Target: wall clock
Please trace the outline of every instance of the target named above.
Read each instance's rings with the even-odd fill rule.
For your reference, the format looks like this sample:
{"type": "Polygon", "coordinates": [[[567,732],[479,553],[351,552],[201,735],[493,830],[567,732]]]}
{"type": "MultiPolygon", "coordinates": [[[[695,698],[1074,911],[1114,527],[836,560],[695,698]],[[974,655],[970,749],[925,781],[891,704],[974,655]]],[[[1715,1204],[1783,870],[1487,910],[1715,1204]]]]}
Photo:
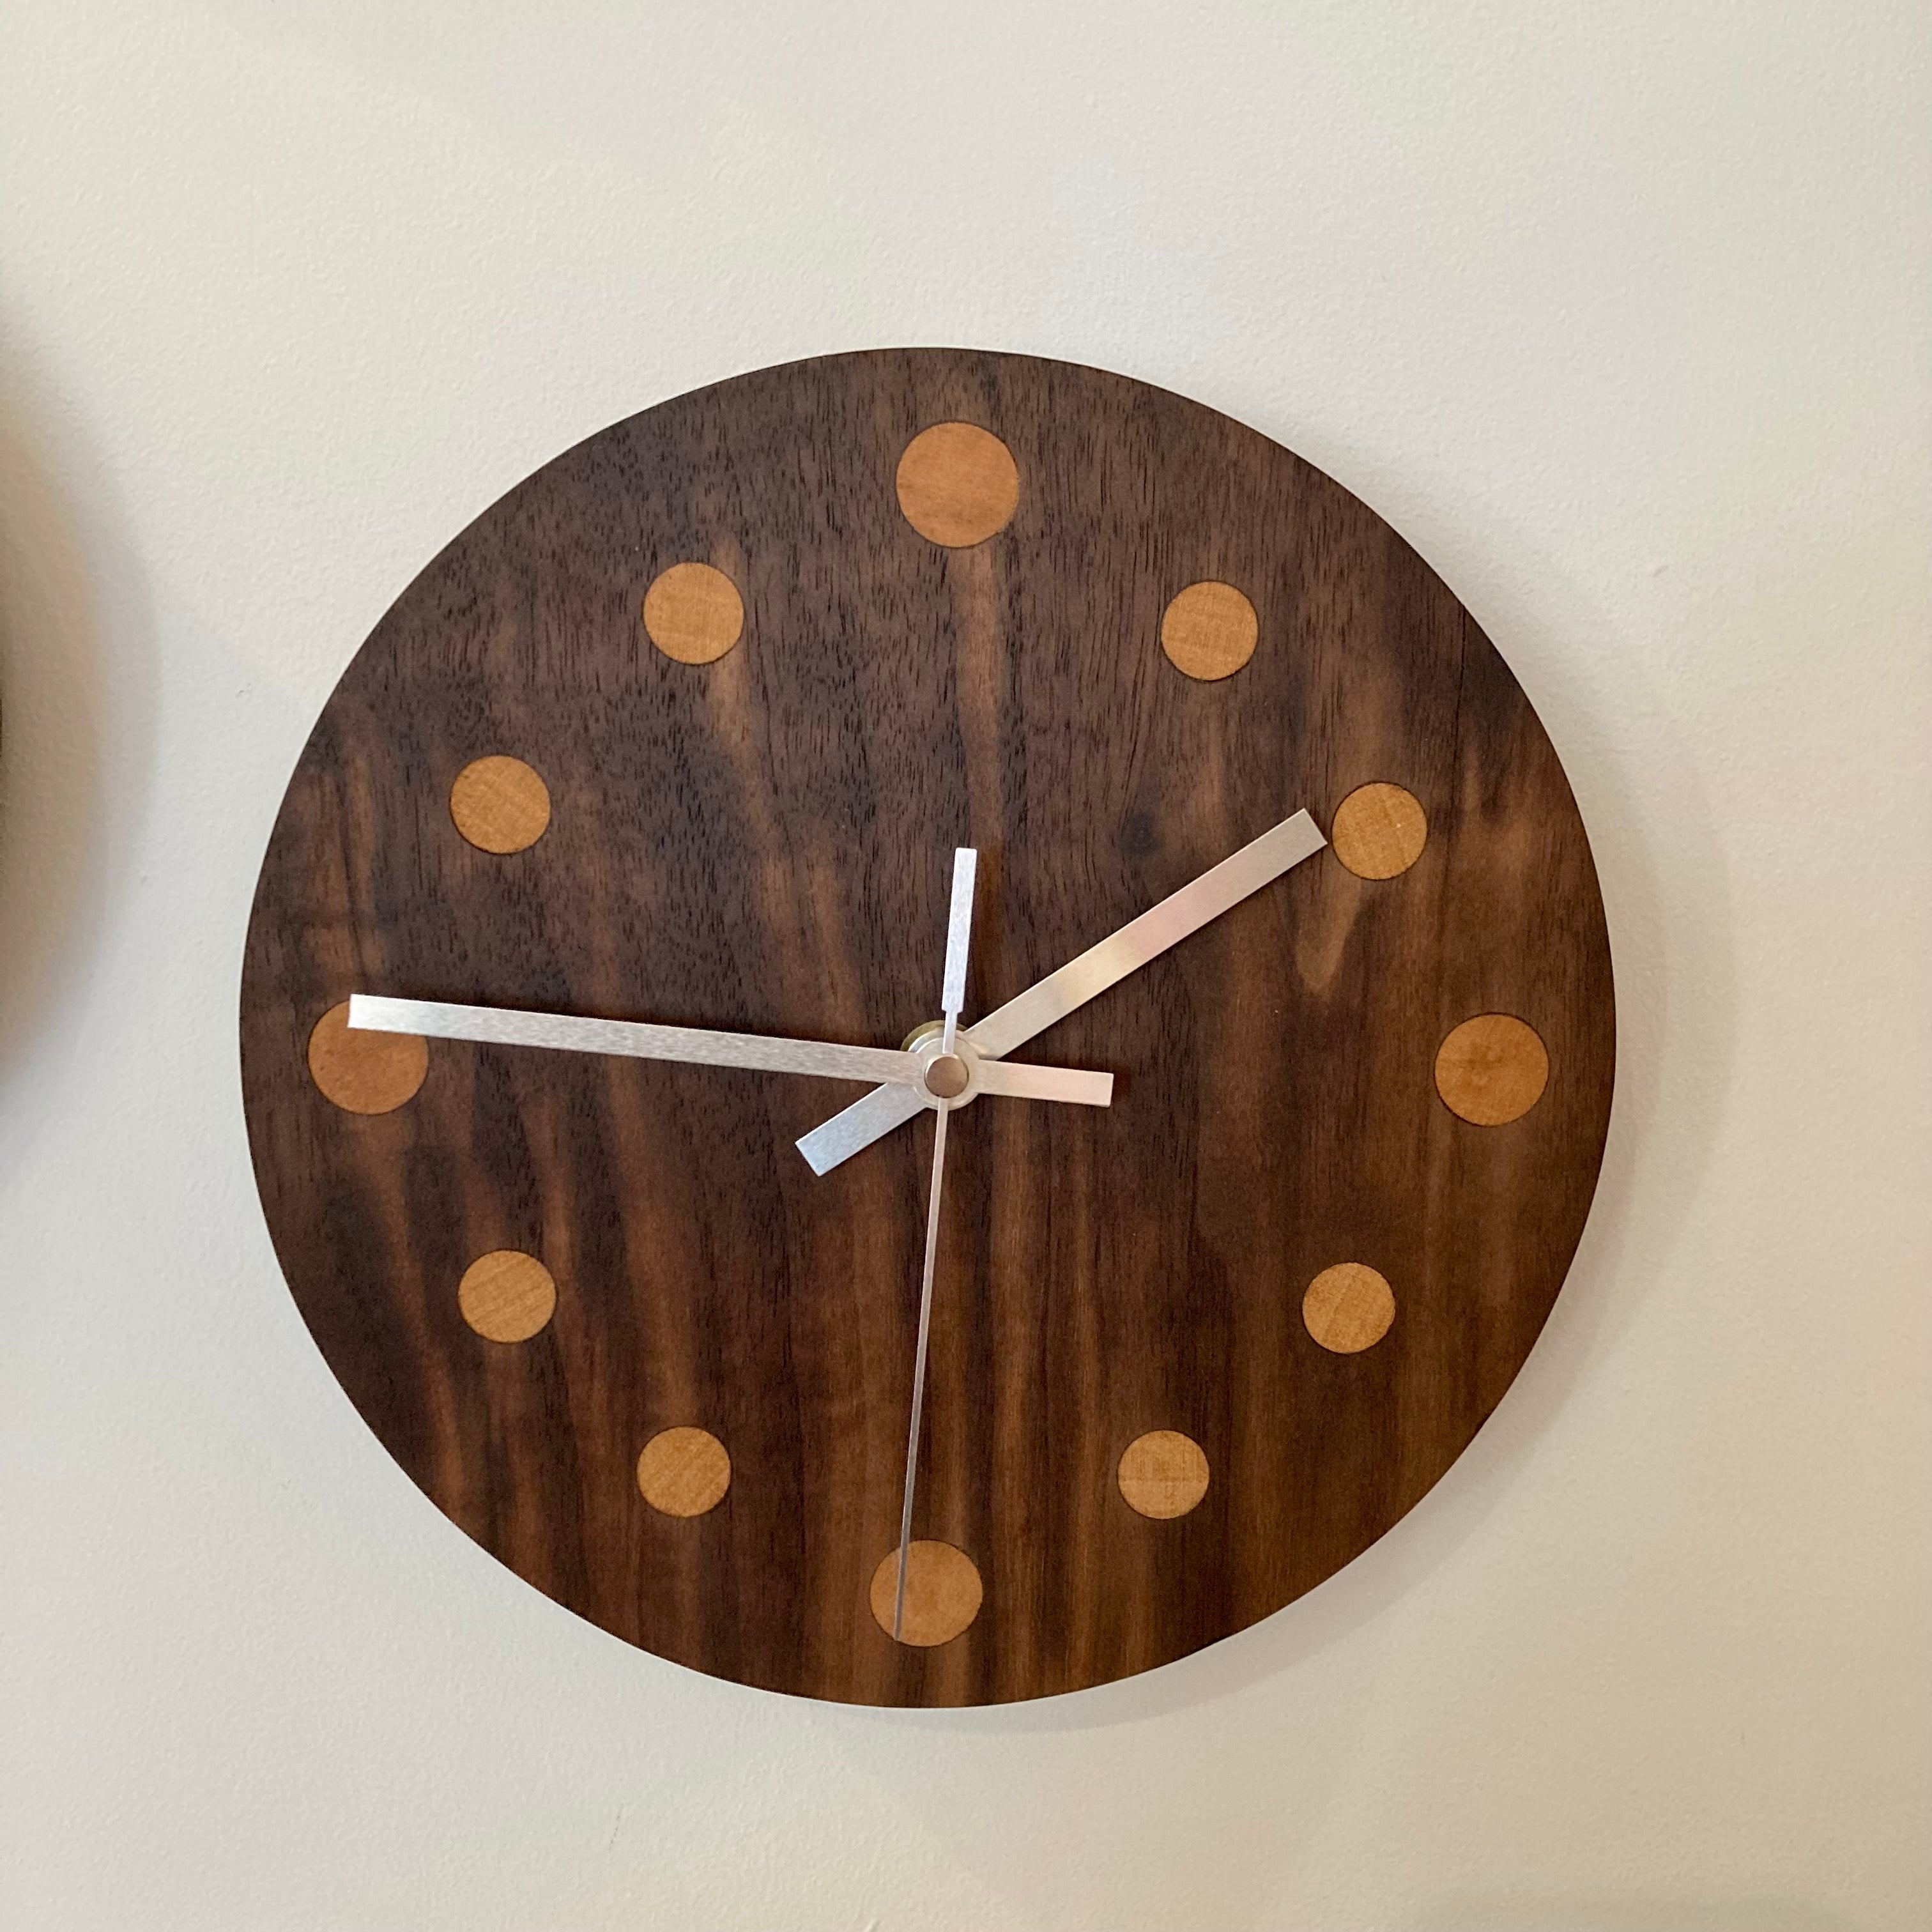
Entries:
{"type": "Polygon", "coordinates": [[[1611,1106],[1615,1019],[1606,929],[1584,827],[1553,748],[1498,652],[1429,567],[1362,502],[1286,450],[1204,406],[1094,369],[1002,354],[916,350],[846,355],[756,373],[663,404],[578,445],[481,515],[411,584],[353,659],[304,748],[274,828],[250,923],[241,1004],[244,1104],[266,1216],[296,1303],[334,1375],[396,1461],[457,1526],[557,1603],[658,1655],[755,1687],[865,1703],[956,1706],[1070,1691],[1169,1662],[1274,1612],[1346,1564],[1417,1503],[1498,1403],[1544,1323],[1582,1232],[1611,1106]],[[940,1133],[946,1138],[928,1264],[928,1204],[940,1133]]]}

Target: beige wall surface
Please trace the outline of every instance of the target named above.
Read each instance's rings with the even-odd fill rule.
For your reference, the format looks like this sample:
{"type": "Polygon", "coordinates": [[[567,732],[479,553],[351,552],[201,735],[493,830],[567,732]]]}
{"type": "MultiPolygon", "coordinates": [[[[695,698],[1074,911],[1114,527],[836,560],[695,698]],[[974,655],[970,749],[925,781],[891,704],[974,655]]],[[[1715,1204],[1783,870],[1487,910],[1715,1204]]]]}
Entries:
{"type": "Polygon", "coordinates": [[[1932,29],[1922,0],[1018,5],[646,5],[634,0],[12,0],[0,22],[0,1923],[17,1928],[1326,1928],[1346,1932],[1822,1932],[1932,1923],[1932,29]],[[1620,1098],[1597,1210],[1553,1322],[1491,1426],[1410,1519],[1322,1589],[1237,1639],[1148,1678],[1031,1708],[933,1715],[809,1706],[692,1676],[571,1619],[464,1540],[403,1479],[337,1390],[281,1286],[250,1182],[234,1047],[240,950],[256,868],[292,761],[344,663],[407,578],[481,507],[571,442],[661,398],[746,368],[854,345],[968,342],[1094,362],[1190,393],[1284,440],[1374,504],[1441,570],[1503,648],[1562,751],[1596,843],[1618,962],[1620,1098]]]}

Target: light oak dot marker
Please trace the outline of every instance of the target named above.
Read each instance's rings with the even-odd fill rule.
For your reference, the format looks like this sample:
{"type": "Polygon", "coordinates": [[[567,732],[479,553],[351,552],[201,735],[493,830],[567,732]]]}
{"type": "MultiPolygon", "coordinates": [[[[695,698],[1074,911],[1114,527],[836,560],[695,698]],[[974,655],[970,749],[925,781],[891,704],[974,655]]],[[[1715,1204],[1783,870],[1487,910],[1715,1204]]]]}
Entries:
{"type": "Polygon", "coordinates": [[[1239,589],[1224,582],[1206,579],[1184,588],[1168,604],[1162,619],[1160,638],[1162,650],[1178,670],[1198,681],[1217,681],[1243,668],[1253,654],[1258,636],[1258,620],[1252,604],[1239,589]]]}
{"type": "Polygon", "coordinates": [[[728,653],[739,640],[743,628],[744,607],[738,588],[723,572],[704,562],[686,562],[673,565],[662,572],[647,588],[642,608],[643,627],[652,644],[666,656],[678,662],[693,666],[710,664],[728,653]]]}
{"type": "Polygon", "coordinates": [[[1474,1125],[1496,1126],[1514,1121],[1534,1106],[1546,1086],[1550,1066],[1544,1042],[1532,1027],[1510,1015],[1492,1013],[1478,1016],[1456,1026],[1442,1042],[1436,1060],[1435,1078],[1439,1095],[1454,1114],[1474,1125]]]}
{"type": "MultiPolygon", "coordinates": [[[[981,1606],[984,1589],[977,1568],[964,1551],[940,1540],[913,1540],[908,1550],[907,1586],[899,1641],[911,1646],[930,1648],[952,1641],[972,1624],[981,1606]]],[[[895,1547],[880,1562],[873,1574],[868,1594],[870,1610],[876,1623],[890,1636],[892,1634],[897,1591],[898,1551],[895,1547]]]]}
{"type": "Polygon", "coordinates": [[[550,1320],[558,1300],[555,1281],[546,1268],[534,1256],[520,1251],[502,1249],[487,1253],[472,1262],[463,1275],[458,1288],[459,1309],[466,1322],[478,1335],[500,1343],[519,1343],[536,1336],[550,1320]]]}
{"type": "Polygon", "coordinates": [[[1154,1520],[1170,1520],[1187,1514],[1202,1501],[1210,1484],[1208,1460],[1198,1444],[1185,1434],[1167,1429],[1145,1432],[1131,1442],[1122,1456],[1117,1472],[1117,1481],[1124,1498],[1139,1515],[1154,1520]]]}
{"type": "Polygon", "coordinates": [[[1310,1282],[1303,1300],[1304,1321],[1311,1336],[1324,1348],[1341,1354],[1359,1353],[1379,1342],[1391,1327],[1395,1315],[1394,1298],[1389,1282],[1378,1270],[1360,1262],[1344,1262],[1324,1269],[1310,1282]]]}
{"type": "Polygon", "coordinates": [[[901,455],[895,479],[902,513],[917,533],[943,548],[968,548],[984,542],[1006,526],[1017,508],[1019,485],[1018,467],[1011,452],[1002,440],[975,424],[951,421],[930,426],[911,440],[901,455]]]}
{"type": "Polygon", "coordinates": [[[648,1441],[638,1459],[635,1477],[640,1492],[652,1508],[673,1517],[688,1518],[706,1514],[722,1499],[732,1480],[730,1455],[716,1436],[698,1426],[677,1426],[663,1430],[648,1441]]]}
{"type": "Polygon", "coordinates": [[[539,838],[549,825],[551,813],[550,795],[542,776],[529,764],[514,757],[498,754],[475,760],[460,772],[451,789],[449,806],[452,818],[460,835],[472,845],[493,854],[506,855],[525,850],[539,838]]]}
{"type": "Polygon", "coordinates": [[[1330,830],[1330,843],[1336,856],[1347,870],[1364,880],[1378,881],[1396,877],[1414,865],[1422,853],[1427,838],[1427,819],[1420,802],[1405,788],[1393,784],[1376,782],[1353,790],[1336,810],[1330,830]]]}
{"type": "Polygon", "coordinates": [[[349,1003],[345,1000],[329,1008],[313,1028],[306,1047],[309,1074],[319,1090],[335,1106],[353,1113],[372,1115],[390,1112],[412,1100],[422,1085],[428,1069],[428,1042],[418,1036],[381,1033],[348,1028],[349,1003]]]}

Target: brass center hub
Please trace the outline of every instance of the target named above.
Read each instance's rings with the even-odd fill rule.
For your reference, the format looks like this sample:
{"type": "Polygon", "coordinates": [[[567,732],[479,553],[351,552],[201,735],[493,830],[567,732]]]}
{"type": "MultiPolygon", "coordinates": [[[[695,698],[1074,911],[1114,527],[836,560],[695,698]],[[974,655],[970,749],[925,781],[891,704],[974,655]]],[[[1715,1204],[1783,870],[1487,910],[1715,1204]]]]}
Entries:
{"type": "Polygon", "coordinates": [[[935,1097],[944,1100],[956,1099],[965,1090],[969,1082],[969,1072],[964,1061],[957,1055],[941,1054],[935,1057],[925,1068],[924,1078],[926,1088],[935,1097]]]}

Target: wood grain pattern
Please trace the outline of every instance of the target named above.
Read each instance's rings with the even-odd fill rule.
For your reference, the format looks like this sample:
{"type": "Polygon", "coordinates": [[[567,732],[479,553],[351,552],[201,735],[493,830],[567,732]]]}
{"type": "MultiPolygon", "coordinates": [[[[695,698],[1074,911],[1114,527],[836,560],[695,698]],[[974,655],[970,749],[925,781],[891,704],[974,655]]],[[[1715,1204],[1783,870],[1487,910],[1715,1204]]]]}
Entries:
{"type": "Polygon", "coordinates": [[[1504,1394],[1546,1319],[1585,1222],[1608,1123],[1615,1040],[1609,950],[1588,842],[1558,760],[1520,688],[1474,621],[1413,550],[1348,492],[1266,438],[1185,399],[1092,370],[1017,356],[922,350],[841,356],[752,374],[656,406],[568,451],[484,512],[409,586],[350,664],[302,754],[268,847],[250,926],[241,1006],[244,1102],[263,1206],[291,1291],[332,1370],[400,1466],[460,1528],[558,1603],[659,1655],[754,1686],[860,1702],[958,1706],[1071,1690],[1168,1662],[1282,1608],[1388,1532],[1443,1473],[1504,1394]],[[1112,1108],[976,1104],[952,1124],[915,1534],[969,1558],[984,1599],[963,1636],[928,1648],[892,1643],[871,1610],[874,1569],[896,1545],[931,1117],[817,1179],[790,1142],[860,1090],[820,1081],[438,1042],[414,1099],[380,1115],[331,1106],[304,1062],[314,1018],[355,990],[894,1045],[934,1011],[953,847],[982,852],[968,1018],[994,1007],[1300,806],[1324,824],[1356,788],[1395,775],[1424,807],[1430,836],[1412,868],[1379,884],[1313,860],[1040,1038],[1027,1056],[1121,1076],[1112,1108]],[[1011,520],[976,548],[936,546],[901,513],[896,466],[922,428],[956,420],[996,429],[1022,478],[1011,520]],[[1466,1018],[1519,1015],[1548,1047],[1547,1088],[1514,1124],[1474,1126],[1437,1098],[1437,1048],[1466,1018]],[[559,808],[538,844],[508,861],[466,844],[446,809],[456,773],[506,746],[544,773],[559,808]],[[737,647],[699,667],[640,647],[640,602],[661,571],[709,557],[742,592],[737,647]],[[474,1256],[505,1247],[538,1254],[569,1290],[542,1332],[510,1349],[473,1334],[450,1288],[474,1256]],[[1175,676],[1159,637],[1176,585],[1235,584],[1259,613],[1260,642],[1240,675],[1210,682],[1175,676]],[[1334,1354],[1303,1322],[1305,1286],[1338,1256],[1368,1256],[1400,1287],[1400,1318],[1373,1348],[1334,1354]],[[634,1464],[655,1431],[694,1420],[730,1448],[730,1488],[706,1514],[674,1520],[645,1502],[634,1464]],[[1159,1426],[1198,1442],[1214,1478],[1197,1509],[1158,1525],[1121,1506],[1115,1471],[1129,1444],[1159,1426]]]}

